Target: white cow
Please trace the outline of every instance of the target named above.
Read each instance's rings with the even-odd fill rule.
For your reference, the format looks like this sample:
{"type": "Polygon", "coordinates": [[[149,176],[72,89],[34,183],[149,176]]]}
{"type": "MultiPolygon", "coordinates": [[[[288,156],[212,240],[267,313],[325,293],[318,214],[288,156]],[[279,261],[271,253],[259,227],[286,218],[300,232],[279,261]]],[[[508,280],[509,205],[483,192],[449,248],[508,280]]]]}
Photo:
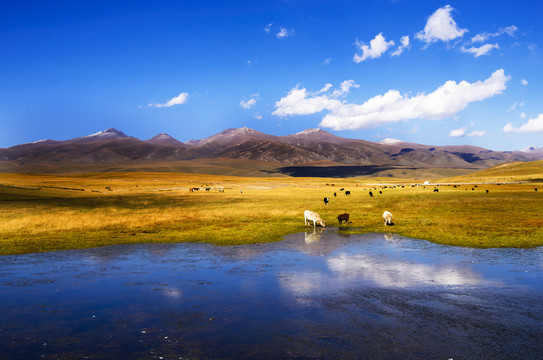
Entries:
{"type": "Polygon", "coordinates": [[[310,210],[305,210],[304,213],[304,221],[305,225],[310,225],[310,221],[313,221],[314,228],[317,224],[322,225],[320,226],[325,227],[325,223],[320,217],[317,213],[309,211],[310,210]]]}
{"type": "Polygon", "coordinates": [[[392,225],[392,220],[393,216],[389,211],[385,211],[383,214],[383,217],[385,226],[388,225],[392,225]]]}

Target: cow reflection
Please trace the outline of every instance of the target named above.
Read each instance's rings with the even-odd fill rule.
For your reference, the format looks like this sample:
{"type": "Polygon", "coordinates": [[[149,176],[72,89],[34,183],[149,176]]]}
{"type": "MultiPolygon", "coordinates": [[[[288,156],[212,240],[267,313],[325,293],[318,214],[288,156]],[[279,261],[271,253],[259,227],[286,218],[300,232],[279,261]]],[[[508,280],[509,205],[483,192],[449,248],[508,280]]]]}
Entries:
{"type": "Polygon", "coordinates": [[[323,228],[318,228],[314,227],[312,231],[307,231],[306,230],[304,239],[306,244],[308,244],[318,242],[323,233],[323,228]]]}

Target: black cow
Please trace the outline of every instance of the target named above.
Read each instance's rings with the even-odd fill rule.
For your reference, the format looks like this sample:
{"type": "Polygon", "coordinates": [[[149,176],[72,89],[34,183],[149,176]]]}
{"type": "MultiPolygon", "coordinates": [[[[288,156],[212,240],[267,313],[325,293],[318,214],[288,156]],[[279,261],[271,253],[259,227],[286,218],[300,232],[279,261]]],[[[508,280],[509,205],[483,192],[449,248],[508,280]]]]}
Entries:
{"type": "Polygon", "coordinates": [[[346,195],[351,195],[351,192],[350,191],[346,191],[345,194],[346,195]]]}
{"type": "Polygon", "coordinates": [[[336,195],[338,194],[334,193],[334,197],[338,196],[336,195]]]}
{"type": "Polygon", "coordinates": [[[329,199],[330,198],[326,197],[324,199],[324,204],[327,205],[328,205],[329,201],[329,199]]]}
{"type": "Polygon", "coordinates": [[[373,197],[373,194],[370,190],[369,195],[371,197],[373,197]]]}
{"type": "Polygon", "coordinates": [[[436,192],[439,192],[439,189],[435,189],[432,191],[436,192]]]}

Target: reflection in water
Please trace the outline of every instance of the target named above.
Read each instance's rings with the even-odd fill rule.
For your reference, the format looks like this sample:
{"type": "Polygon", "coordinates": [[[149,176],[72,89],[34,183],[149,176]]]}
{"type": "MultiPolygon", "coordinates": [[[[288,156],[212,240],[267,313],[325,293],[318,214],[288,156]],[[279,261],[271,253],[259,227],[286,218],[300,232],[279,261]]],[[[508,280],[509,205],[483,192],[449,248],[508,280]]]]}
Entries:
{"type": "Polygon", "coordinates": [[[405,261],[397,261],[393,260],[381,261],[370,256],[360,255],[339,254],[339,255],[328,259],[327,264],[331,270],[341,273],[343,278],[348,277],[360,277],[381,287],[411,287],[429,285],[464,286],[469,285],[476,285],[480,284],[484,281],[480,275],[464,267],[450,265],[428,264],[415,264],[405,261]]]}
{"type": "Polygon", "coordinates": [[[218,247],[200,244],[165,244],[120,246],[87,250],[0,257],[0,329],[10,329],[0,333],[0,352],[16,358],[191,358],[348,358],[409,359],[464,358],[508,358],[504,354],[515,354],[517,358],[530,358],[543,352],[543,345],[537,341],[543,334],[543,290],[542,249],[504,249],[484,250],[447,247],[388,234],[348,235],[332,229],[319,228],[293,235],[282,242],[233,247],[218,247]]]}
{"type": "Polygon", "coordinates": [[[321,237],[323,233],[323,228],[321,228],[313,227],[312,231],[306,231],[304,234],[304,239],[306,244],[315,243],[313,242],[318,242],[321,237]]]}

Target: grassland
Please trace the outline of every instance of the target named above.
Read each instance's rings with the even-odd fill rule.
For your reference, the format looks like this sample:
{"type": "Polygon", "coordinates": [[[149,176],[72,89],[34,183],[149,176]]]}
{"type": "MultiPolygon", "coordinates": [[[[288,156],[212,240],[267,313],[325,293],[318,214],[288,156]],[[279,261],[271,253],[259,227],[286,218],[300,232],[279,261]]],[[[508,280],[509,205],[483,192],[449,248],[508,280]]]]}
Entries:
{"type": "Polygon", "coordinates": [[[478,178],[473,176],[440,180],[439,192],[434,192],[435,185],[414,186],[406,179],[375,178],[369,179],[277,178],[220,176],[173,173],[105,173],[57,176],[53,175],[0,174],[0,254],[13,254],[81,248],[130,243],[173,242],[203,242],[221,245],[231,245],[277,241],[287,234],[311,230],[303,221],[303,210],[308,209],[318,212],[329,227],[338,227],[336,215],[348,211],[351,223],[340,227],[347,233],[388,232],[449,245],[476,247],[531,247],[543,245],[543,184],[537,184],[543,177],[543,165],[530,163],[536,168],[527,170],[502,168],[478,178]],[[395,214],[395,226],[385,228],[381,216],[385,209],[395,214]],[[482,181],[497,177],[500,173],[500,180],[490,184],[482,181]],[[351,191],[352,196],[345,196],[340,187],[351,191]],[[527,181],[522,183],[497,184],[506,181],[527,181]],[[201,187],[199,192],[187,191],[192,187],[201,187]],[[331,198],[329,205],[324,205],[324,196],[331,198]],[[367,195],[371,188],[374,197],[367,195]]]}

